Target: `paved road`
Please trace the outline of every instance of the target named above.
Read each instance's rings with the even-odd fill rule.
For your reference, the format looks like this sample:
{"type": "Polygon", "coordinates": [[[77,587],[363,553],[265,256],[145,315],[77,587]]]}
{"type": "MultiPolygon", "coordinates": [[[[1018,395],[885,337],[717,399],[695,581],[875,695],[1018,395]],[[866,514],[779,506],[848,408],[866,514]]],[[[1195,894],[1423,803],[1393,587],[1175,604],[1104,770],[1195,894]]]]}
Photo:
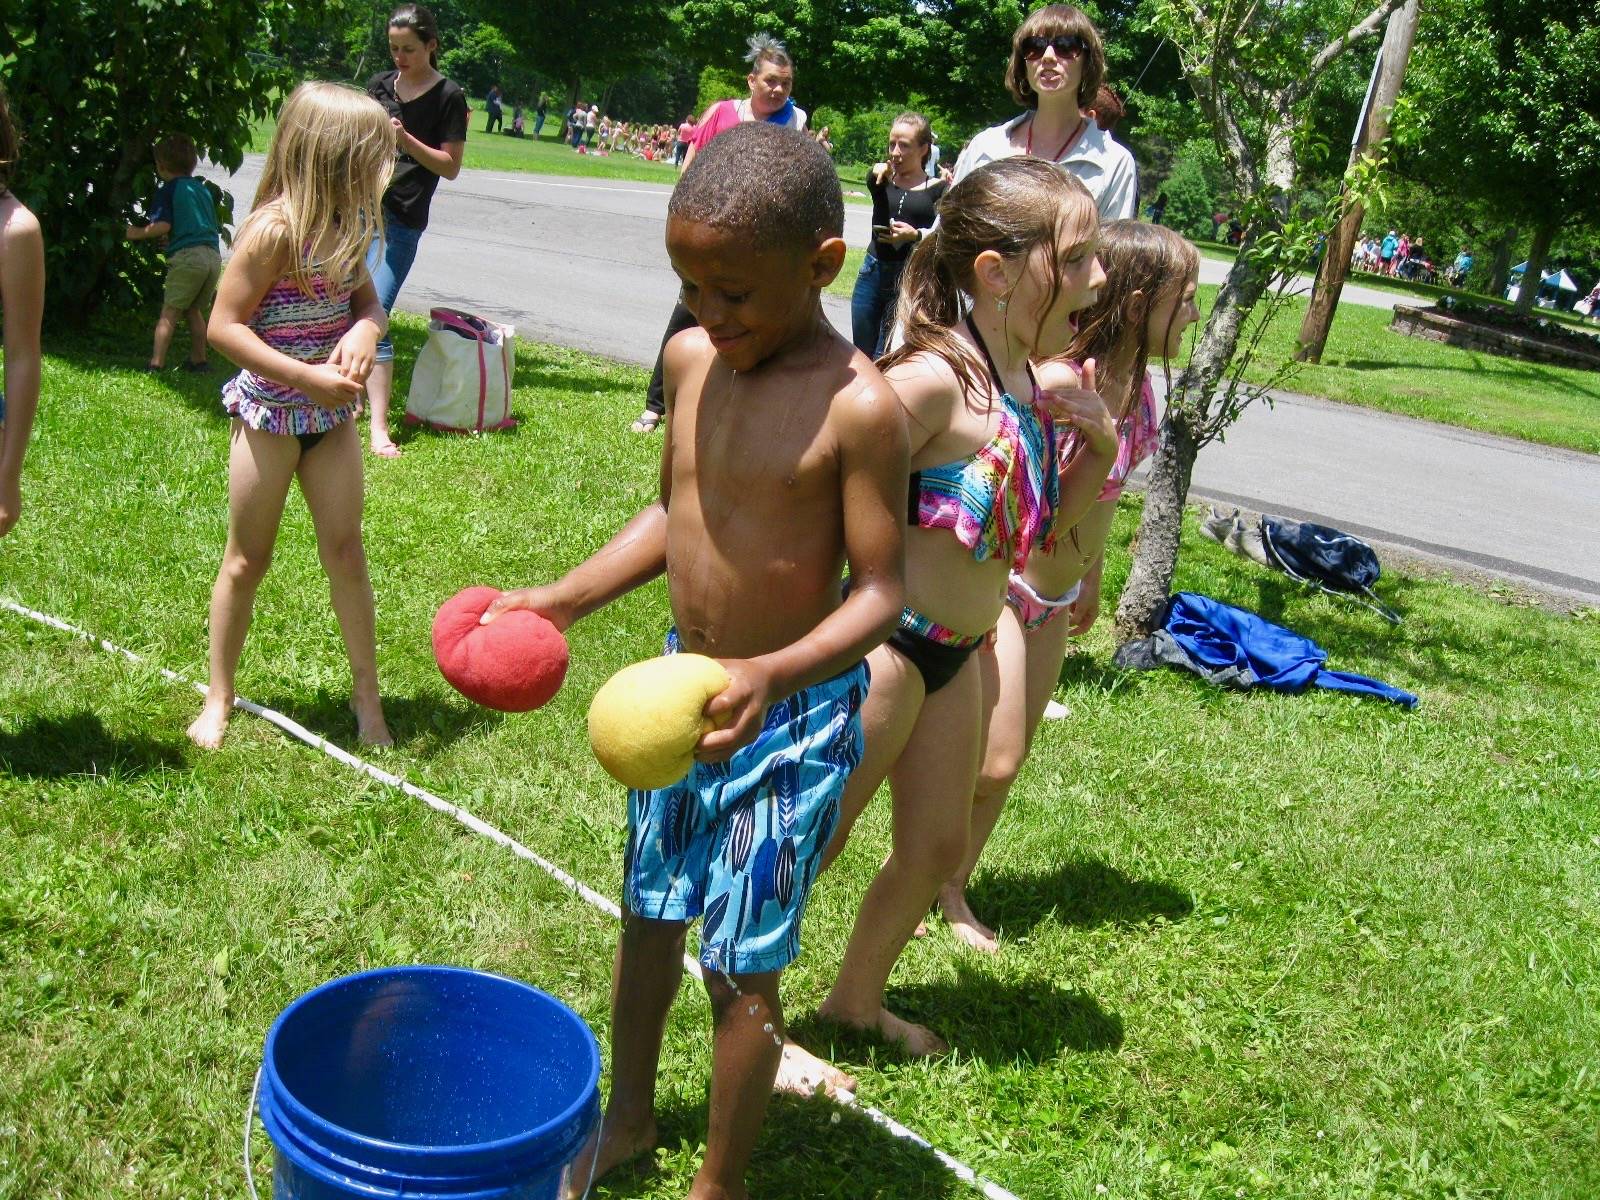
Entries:
{"type": "MultiPolygon", "coordinates": [[[[1226,443],[1206,448],[1195,467],[1195,495],[1331,524],[1453,564],[1498,574],[1600,603],[1600,458],[1302,397],[1283,396],[1272,409],[1252,408],[1229,433],[1226,443]]],[[[421,313],[434,304],[456,304],[515,324],[522,335],[645,365],[652,361],[678,286],[661,247],[668,189],[650,184],[471,170],[441,187],[400,307],[421,313]]],[[[845,229],[852,246],[866,243],[871,210],[848,204],[845,229]]],[[[260,159],[253,159],[226,185],[245,206],[253,193],[260,159]]],[[[1390,307],[1397,296],[1348,286],[1344,301],[1390,307]]],[[[848,303],[825,296],[828,317],[848,333],[848,303]]],[[[1219,281],[1227,264],[1203,259],[1202,278],[1219,281]]]]}

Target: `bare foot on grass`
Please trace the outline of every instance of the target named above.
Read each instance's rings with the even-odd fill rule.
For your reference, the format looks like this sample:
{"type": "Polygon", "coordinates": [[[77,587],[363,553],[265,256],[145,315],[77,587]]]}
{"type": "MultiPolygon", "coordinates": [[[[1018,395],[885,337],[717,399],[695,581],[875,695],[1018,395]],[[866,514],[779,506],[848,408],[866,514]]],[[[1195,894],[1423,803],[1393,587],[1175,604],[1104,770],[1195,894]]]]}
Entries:
{"type": "Polygon", "coordinates": [[[391,748],[395,742],[387,726],[380,699],[374,697],[367,700],[358,699],[351,702],[350,707],[357,720],[359,744],[369,748],[391,748]]]}
{"type": "Polygon", "coordinates": [[[962,943],[981,952],[993,954],[999,951],[996,933],[976,918],[971,909],[963,889],[951,886],[941,890],[939,898],[939,906],[952,933],[962,943]]]}
{"type": "Polygon", "coordinates": [[[227,728],[232,710],[232,697],[208,693],[201,712],[187,729],[187,735],[199,748],[211,750],[219,748],[227,728]]]}
{"type": "Polygon", "coordinates": [[[949,1044],[925,1027],[898,1017],[881,1007],[873,1017],[862,1020],[831,1007],[825,1001],[818,1013],[819,1017],[863,1032],[876,1033],[887,1041],[896,1044],[912,1057],[934,1057],[949,1053],[949,1044]]]}
{"type": "Polygon", "coordinates": [[[402,452],[399,446],[386,436],[381,439],[375,436],[370,441],[370,451],[373,456],[381,458],[399,458],[402,452]]]}
{"type": "Polygon", "coordinates": [[[656,1146],[657,1134],[654,1118],[635,1128],[607,1118],[602,1122],[573,1163],[569,1174],[565,1200],[583,1200],[592,1182],[600,1180],[617,1167],[649,1153],[656,1146]]]}
{"type": "Polygon", "coordinates": [[[827,1061],[786,1039],[783,1046],[782,1055],[774,1086],[777,1091],[808,1097],[821,1093],[832,1099],[841,1099],[841,1093],[854,1094],[857,1088],[857,1080],[827,1061]]]}

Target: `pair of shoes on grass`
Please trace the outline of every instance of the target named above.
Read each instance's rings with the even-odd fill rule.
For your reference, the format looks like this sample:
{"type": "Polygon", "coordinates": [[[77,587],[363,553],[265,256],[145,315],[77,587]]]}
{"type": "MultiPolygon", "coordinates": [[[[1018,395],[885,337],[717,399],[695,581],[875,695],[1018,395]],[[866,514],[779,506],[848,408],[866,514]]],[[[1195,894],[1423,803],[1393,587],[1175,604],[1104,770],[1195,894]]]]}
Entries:
{"type": "Polygon", "coordinates": [[[1272,564],[1265,548],[1259,523],[1245,523],[1238,509],[1234,509],[1231,514],[1225,514],[1214,504],[1201,522],[1200,531],[1202,536],[1225,546],[1231,553],[1270,568],[1272,564]]]}

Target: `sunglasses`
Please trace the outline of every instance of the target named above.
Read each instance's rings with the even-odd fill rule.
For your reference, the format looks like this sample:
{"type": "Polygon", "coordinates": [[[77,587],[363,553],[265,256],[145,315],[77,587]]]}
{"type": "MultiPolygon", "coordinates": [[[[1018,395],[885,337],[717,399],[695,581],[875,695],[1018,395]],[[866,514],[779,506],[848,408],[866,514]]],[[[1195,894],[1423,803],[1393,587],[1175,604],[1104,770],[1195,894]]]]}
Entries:
{"type": "Polygon", "coordinates": [[[1054,50],[1057,57],[1061,59],[1068,59],[1087,51],[1087,42],[1077,35],[1057,35],[1052,37],[1030,36],[1021,40],[1020,48],[1024,58],[1030,62],[1042,59],[1047,48],[1054,50]]]}

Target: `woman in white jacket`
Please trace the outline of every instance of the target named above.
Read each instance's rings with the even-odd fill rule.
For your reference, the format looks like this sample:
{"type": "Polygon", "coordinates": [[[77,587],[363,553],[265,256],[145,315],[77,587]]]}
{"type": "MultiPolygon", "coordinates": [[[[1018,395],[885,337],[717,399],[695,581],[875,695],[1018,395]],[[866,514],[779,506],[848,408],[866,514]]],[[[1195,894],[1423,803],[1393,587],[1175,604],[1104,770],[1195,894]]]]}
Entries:
{"type": "Polygon", "coordinates": [[[953,173],[956,182],[984,163],[1024,153],[1055,163],[1081,180],[1094,198],[1102,221],[1136,217],[1137,171],[1130,151],[1112,139],[1084,109],[1092,103],[1106,72],[1102,38],[1086,14],[1068,4],[1052,4],[1030,14],[1015,32],[1005,79],[1008,91],[1026,110],[1019,116],[978,133],[962,151],[953,173]]]}

